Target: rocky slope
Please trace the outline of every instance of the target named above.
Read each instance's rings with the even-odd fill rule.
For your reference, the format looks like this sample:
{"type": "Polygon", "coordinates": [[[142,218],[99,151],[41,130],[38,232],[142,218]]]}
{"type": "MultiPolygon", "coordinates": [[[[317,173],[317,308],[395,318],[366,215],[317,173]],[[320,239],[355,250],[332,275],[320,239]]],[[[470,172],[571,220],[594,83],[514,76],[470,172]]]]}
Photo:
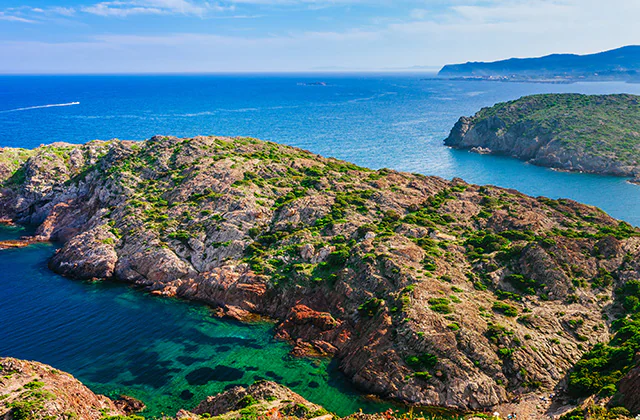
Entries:
{"type": "Polygon", "coordinates": [[[70,375],[43,364],[10,358],[0,358],[0,419],[29,419],[60,418],[99,419],[106,415],[124,415],[125,411],[110,399],[95,394],[70,375]]]}
{"type": "Polygon", "coordinates": [[[455,148],[468,149],[481,153],[492,153],[511,156],[537,165],[572,171],[578,171],[640,178],[640,98],[633,95],[607,95],[593,96],[574,94],[549,94],[528,96],[511,102],[501,103],[489,108],[484,108],[472,117],[462,117],[455,125],[444,144],[455,148]]]}
{"type": "MultiPolygon", "coordinates": [[[[582,370],[571,378],[572,367],[595,344],[609,342],[619,325],[612,321],[632,317],[615,292],[640,277],[640,232],[596,209],[570,201],[528,197],[515,191],[386,170],[374,171],[286,146],[244,138],[200,137],[189,139],[156,137],[144,142],[93,142],[82,145],[55,144],[30,151],[0,150],[0,219],[39,224],[35,240],[57,240],[65,243],[49,264],[54,271],[79,279],[106,278],[137,284],[158,294],[202,301],[218,308],[221,314],[242,319],[256,314],[276,319],[278,337],[292,341],[296,355],[335,355],[347,376],[365,391],[411,403],[469,410],[493,407],[523,395],[578,387],[584,371],[603,376],[577,394],[599,393],[604,386],[616,386],[619,377],[602,375],[585,360],[582,370]]],[[[619,367],[621,375],[630,371],[634,364],[629,360],[619,367]]],[[[611,343],[613,349],[628,343],[624,340],[611,343]]]]}

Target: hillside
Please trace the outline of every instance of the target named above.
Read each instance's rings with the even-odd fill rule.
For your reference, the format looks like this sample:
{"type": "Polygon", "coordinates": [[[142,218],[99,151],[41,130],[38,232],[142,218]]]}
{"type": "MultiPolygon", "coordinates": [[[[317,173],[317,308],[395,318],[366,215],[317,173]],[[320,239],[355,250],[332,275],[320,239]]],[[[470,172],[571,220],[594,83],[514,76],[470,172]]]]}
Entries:
{"type": "Polygon", "coordinates": [[[445,141],[446,145],[456,148],[506,155],[527,161],[537,165],[567,170],[632,177],[640,175],[640,97],[626,94],[614,95],[544,94],[523,97],[517,100],[498,104],[481,110],[472,117],[461,117],[445,141]]]}
{"type": "MultiPolygon", "coordinates": [[[[219,314],[245,320],[257,314],[275,319],[277,336],[294,344],[293,354],[335,356],[343,373],[365,391],[409,403],[467,410],[501,407],[514,399],[557,392],[556,400],[536,403],[540,412],[559,410],[582,396],[616,394],[619,380],[637,365],[638,326],[631,316],[640,312],[638,282],[640,275],[640,232],[594,208],[570,201],[528,197],[515,191],[386,170],[374,171],[290,147],[248,138],[200,137],[185,139],[158,136],[144,142],[96,141],[81,145],[59,143],[30,150],[0,150],[0,219],[40,225],[33,240],[58,240],[64,244],[49,263],[54,271],[78,279],[106,278],[137,284],[157,294],[201,301],[218,308],[219,314]]],[[[626,395],[617,395],[619,405],[626,395]]]]}
{"type": "Polygon", "coordinates": [[[469,77],[488,78],[512,80],[535,79],[600,80],[640,80],[640,46],[627,46],[621,48],[593,54],[582,55],[568,54],[555,54],[534,58],[514,58],[493,62],[469,62],[462,64],[452,64],[444,66],[437,75],[445,77],[469,77]]]}

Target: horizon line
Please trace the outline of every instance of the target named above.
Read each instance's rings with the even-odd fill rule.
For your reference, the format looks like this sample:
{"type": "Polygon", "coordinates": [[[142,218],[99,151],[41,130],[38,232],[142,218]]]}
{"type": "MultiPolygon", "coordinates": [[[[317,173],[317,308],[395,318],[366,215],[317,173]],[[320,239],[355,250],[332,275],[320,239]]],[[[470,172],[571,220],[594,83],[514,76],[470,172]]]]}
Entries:
{"type": "Polygon", "coordinates": [[[173,72],[169,71],[165,72],[89,72],[26,72],[22,73],[14,72],[0,72],[0,77],[5,76],[120,76],[151,75],[225,75],[294,75],[323,74],[327,75],[338,74],[351,74],[358,73],[362,74],[389,73],[407,74],[408,73],[433,74],[437,74],[438,70],[435,68],[377,69],[339,69],[333,70],[329,69],[317,70],[291,70],[255,71],[248,70],[226,71],[179,71],[173,72]]]}

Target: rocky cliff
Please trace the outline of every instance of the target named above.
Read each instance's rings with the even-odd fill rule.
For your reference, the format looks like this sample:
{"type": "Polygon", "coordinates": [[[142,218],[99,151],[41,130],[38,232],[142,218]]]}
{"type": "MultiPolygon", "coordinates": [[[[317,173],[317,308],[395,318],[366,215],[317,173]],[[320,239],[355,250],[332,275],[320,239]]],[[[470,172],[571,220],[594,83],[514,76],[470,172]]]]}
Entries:
{"type": "MultiPolygon", "coordinates": [[[[106,278],[137,284],[158,294],[202,301],[218,308],[220,314],[242,319],[257,314],[275,319],[278,336],[292,342],[296,355],[334,355],[347,376],[365,391],[405,402],[468,410],[493,407],[518,397],[576,385],[583,376],[569,376],[573,366],[594,344],[608,343],[615,331],[614,319],[632,316],[615,293],[640,276],[640,232],[596,209],[570,201],[528,197],[515,191],[386,170],[374,171],[286,146],[244,138],[200,137],[189,139],[156,137],[144,142],[93,142],[82,145],[55,144],[30,151],[0,150],[0,219],[39,224],[35,240],[60,240],[64,245],[49,263],[52,270],[77,279],[106,278]]],[[[618,379],[601,380],[580,392],[594,393],[618,379]]],[[[633,367],[630,361],[619,369],[624,374],[633,367]]]]}
{"type": "Polygon", "coordinates": [[[444,144],[455,148],[468,149],[482,153],[491,153],[511,156],[537,165],[571,171],[576,171],[632,177],[640,177],[640,98],[633,95],[607,95],[593,96],[573,94],[551,94],[530,96],[483,109],[472,117],[462,117],[455,125],[444,144]]]}
{"type": "Polygon", "coordinates": [[[95,394],[70,375],[43,364],[35,362],[29,362],[11,358],[0,358],[0,419],[70,419],[74,418],[85,419],[100,419],[106,415],[123,415],[125,411],[110,399],[95,394]]]}

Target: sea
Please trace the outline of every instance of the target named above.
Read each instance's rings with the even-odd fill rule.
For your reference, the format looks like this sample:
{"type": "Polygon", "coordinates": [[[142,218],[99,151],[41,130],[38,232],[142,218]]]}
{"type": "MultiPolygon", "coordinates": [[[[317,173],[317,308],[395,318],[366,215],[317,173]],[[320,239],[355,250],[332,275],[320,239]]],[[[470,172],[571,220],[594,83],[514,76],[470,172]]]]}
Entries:
{"type": "MultiPolygon", "coordinates": [[[[80,143],[95,139],[145,140],[156,134],[182,136],[207,135],[248,136],[303,148],[319,154],[344,159],[369,168],[388,168],[516,189],[531,195],[572,199],[602,208],[613,216],[640,227],[640,187],[623,178],[556,171],[505,157],[481,155],[446,148],[442,143],[459,117],[472,115],[482,107],[536,93],[566,92],[592,94],[617,93],[640,94],[640,85],[619,82],[560,84],[440,80],[427,73],[377,74],[332,74],[311,74],[52,76],[0,76],[0,147],[31,148],[54,142],[80,143]]],[[[388,403],[367,398],[340,373],[335,361],[291,358],[288,344],[273,339],[273,325],[267,323],[245,324],[214,318],[209,307],[172,299],[153,297],[141,290],[118,283],[73,281],[51,273],[45,265],[58,244],[38,244],[22,249],[0,251],[0,355],[44,362],[72,374],[95,391],[114,397],[126,393],[147,403],[146,417],[172,415],[180,408],[192,408],[203,398],[236,385],[248,385],[259,379],[271,379],[289,386],[303,396],[342,416],[360,410],[372,412],[391,407],[388,403]]],[[[29,227],[0,227],[0,239],[16,238],[29,232],[29,227]]]]}

